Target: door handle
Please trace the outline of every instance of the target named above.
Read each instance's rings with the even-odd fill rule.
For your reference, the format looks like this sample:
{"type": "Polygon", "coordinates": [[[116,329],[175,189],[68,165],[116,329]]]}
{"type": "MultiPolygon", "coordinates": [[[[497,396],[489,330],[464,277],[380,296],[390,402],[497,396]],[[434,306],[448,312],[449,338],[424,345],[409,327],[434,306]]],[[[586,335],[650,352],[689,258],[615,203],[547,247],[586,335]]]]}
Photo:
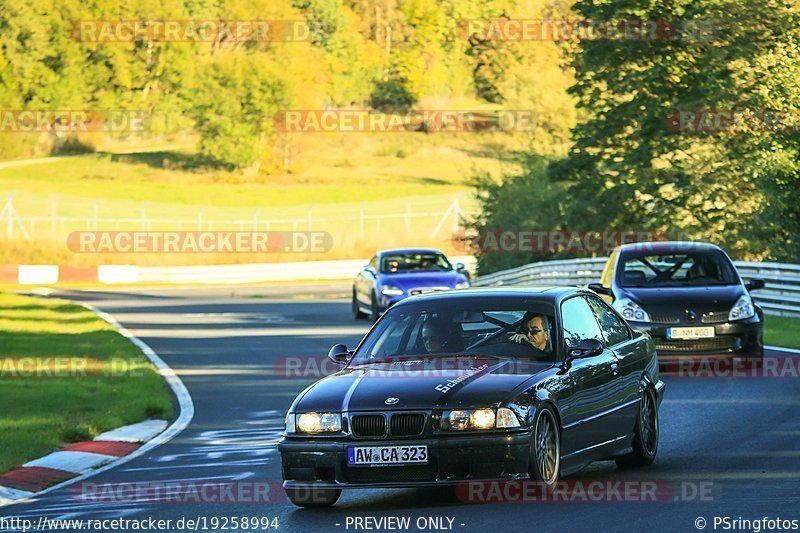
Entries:
{"type": "Polygon", "coordinates": [[[611,365],[612,373],[613,376],[615,376],[619,375],[619,365],[617,362],[613,362],[611,365]]]}

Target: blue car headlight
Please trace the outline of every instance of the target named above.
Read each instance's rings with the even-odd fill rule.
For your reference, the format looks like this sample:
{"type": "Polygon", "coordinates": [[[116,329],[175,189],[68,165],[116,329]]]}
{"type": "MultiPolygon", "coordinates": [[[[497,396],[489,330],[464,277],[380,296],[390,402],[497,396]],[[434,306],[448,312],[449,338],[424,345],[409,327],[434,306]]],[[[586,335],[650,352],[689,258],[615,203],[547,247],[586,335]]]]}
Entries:
{"type": "Polygon", "coordinates": [[[388,285],[383,285],[381,289],[381,293],[385,296],[400,296],[404,294],[404,290],[396,286],[386,284],[388,285]]]}

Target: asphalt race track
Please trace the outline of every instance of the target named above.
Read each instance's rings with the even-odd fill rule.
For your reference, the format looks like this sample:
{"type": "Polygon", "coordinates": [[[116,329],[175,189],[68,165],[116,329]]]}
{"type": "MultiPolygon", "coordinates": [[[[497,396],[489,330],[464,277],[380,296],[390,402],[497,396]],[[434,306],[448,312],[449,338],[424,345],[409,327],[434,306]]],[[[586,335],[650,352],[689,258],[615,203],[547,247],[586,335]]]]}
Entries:
{"type": "MultiPolygon", "coordinates": [[[[271,503],[78,502],[69,487],[41,496],[39,500],[0,508],[0,517],[100,519],[126,518],[277,517],[278,531],[373,531],[380,517],[411,517],[409,531],[417,531],[417,517],[442,518],[442,522],[424,530],[487,531],[595,531],[608,529],[697,531],[697,518],[706,519],[706,530],[714,530],[713,517],[800,519],[800,377],[738,378],[666,376],[666,396],[661,411],[661,442],[655,466],[638,470],[619,470],[613,462],[600,462],[574,476],[572,480],[607,482],[653,480],[659,488],[672,487],[656,501],[602,501],[465,503],[450,489],[345,491],[335,508],[323,510],[301,510],[289,503],[277,488],[270,495],[271,503]]],[[[173,440],[141,456],[88,480],[94,483],[181,481],[263,481],[280,484],[280,467],[276,448],[286,410],[294,397],[317,377],[284,377],[285,357],[323,355],[337,341],[353,348],[370,326],[367,320],[354,321],[350,316],[349,284],[216,289],[166,289],[113,292],[64,293],[66,297],[90,303],[109,313],[154,349],[176,371],[191,393],[196,413],[190,425],[173,440]]]]}

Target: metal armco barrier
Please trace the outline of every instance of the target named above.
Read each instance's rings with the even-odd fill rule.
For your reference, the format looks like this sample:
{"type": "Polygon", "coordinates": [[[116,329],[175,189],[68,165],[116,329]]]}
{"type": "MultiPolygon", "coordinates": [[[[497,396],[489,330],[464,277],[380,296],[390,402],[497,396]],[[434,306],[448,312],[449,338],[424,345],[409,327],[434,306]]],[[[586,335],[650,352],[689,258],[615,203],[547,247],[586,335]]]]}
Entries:
{"type": "MultiPolygon", "coordinates": [[[[586,285],[592,282],[598,282],[607,258],[590,258],[539,262],[482,276],[473,281],[473,286],[524,285],[586,285]]],[[[769,315],[800,316],[800,264],[765,263],[734,261],[736,266],[743,279],[765,279],[766,287],[752,292],[754,300],[769,315]]]]}

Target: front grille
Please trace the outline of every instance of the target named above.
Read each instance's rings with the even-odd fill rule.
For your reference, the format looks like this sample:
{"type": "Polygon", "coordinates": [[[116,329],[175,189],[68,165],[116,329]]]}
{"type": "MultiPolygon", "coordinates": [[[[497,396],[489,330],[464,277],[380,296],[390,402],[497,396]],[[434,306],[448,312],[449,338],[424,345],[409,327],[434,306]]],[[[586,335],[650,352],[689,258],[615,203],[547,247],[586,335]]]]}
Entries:
{"type": "Polygon", "coordinates": [[[390,431],[392,436],[415,436],[420,434],[423,432],[425,421],[425,415],[420,413],[416,413],[412,414],[395,414],[391,416],[390,423],[390,431]]]}
{"type": "Polygon", "coordinates": [[[370,483],[393,482],[422,481],[435,481],[437,478],[438,470],[435,464],[422,465],[385,467],[345,467],[345,475],[349,483],[370,483]]]}
{"type": "Polygon", "coordinates": [[[730,336],[722,336],[718,337],[699,339],[675,340],[654,339],[657,351],[682,352],[725,351],[737,348],[737,338],[730,336]]]}
{"type": "Polygon", "coordinates": [[[386,420],[384,416],[380,414],[376,415],[356,415],[351,418],[352,431],[355,436],[362,437],[383,437],[386,431],[386,420]]]}
{"type": "Polygon", "coordinates": [[[651,315],[652,322],[658,324],[676,324],[680,322],[680,318],[676,316],[668,315],[651,315]]]}
{"type": "Polygon", "coordinates": [[[729,311],[722,311],[718,312],[711,312],[703,314],[701,318],[701,322],[706,323],[718,323],[727,322],[729,318],[729,311]]]}
{"type": "Polygon", "coordinates": [[[451,290],[450,288],[446,287],[426,287],[422,288],[418,288],[410,289],[409,292],[410,295],[416,295],[442,291],[451,290]]]}

